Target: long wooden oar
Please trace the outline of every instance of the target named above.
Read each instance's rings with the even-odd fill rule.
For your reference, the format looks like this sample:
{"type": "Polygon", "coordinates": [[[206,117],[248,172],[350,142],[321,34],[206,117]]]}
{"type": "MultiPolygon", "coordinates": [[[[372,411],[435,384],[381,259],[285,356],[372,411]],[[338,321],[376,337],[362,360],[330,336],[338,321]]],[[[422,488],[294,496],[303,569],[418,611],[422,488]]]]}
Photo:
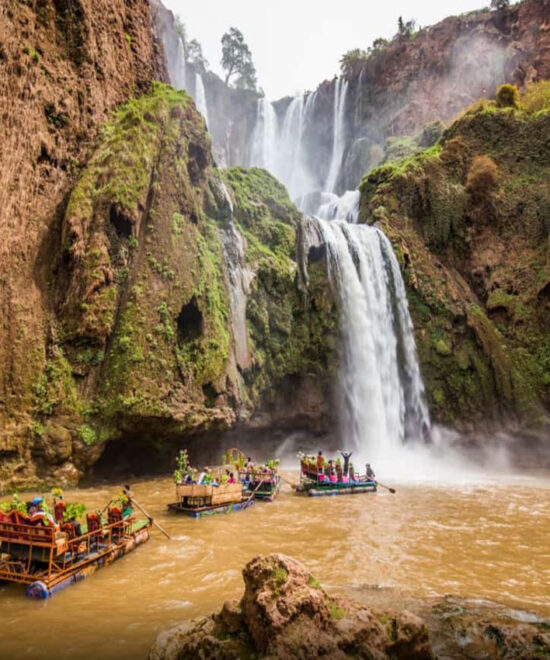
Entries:
{"type": "Polygon", "coordinates": [[[144,509],[135,500],[126,489],[123,489],[124,494],[128,497],[129,502],[141,511],[141,513],[147,517],[151,522],[154,525],[169,539],[171,540],[170,536],[162,526],[156,522],[152,516],[144,509]]]}
{"type": "Polygon", "coordinates": [[[246,501],[245,503],[247,503],[253,498],[255,494],[259,489],[264,482],[264,480],[262,479],[256,488],[252,492],[250,496],[246,501]]]}
{"type": "Polygon", "coordinates": [[[295,484],[291,483],[291,482],[280,475],[278,475],[280,479],[289,485],[294,489],[296,488],[297,484],[295,484]]]}
{"type": "Polygon", "coordinates": [[[393,488],[391,488],[377,481],[375,483],[380,486],[381,486],[389,491],[390,493],[395,494],[396,492],[397,491],[393,488]]]}

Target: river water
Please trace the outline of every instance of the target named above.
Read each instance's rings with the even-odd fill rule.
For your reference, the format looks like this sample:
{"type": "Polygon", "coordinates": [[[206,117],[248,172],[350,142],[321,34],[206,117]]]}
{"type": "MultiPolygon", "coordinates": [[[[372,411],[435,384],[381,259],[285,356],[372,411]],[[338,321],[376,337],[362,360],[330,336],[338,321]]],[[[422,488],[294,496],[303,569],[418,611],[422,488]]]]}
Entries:
{"type": "MultiPolygon", "coordinates": [[[[84,581],[70,587],[45,602],[28,601],[18,586],[0,587],[1,658],[144,658],[158,631],[193,617],[219,610],[225,599],[240,597],[243,589],[241,569],[254,555],[281,551],[304,562],[329,591],[367,598],[376,584],[376,603],[398,607],[412,598],[427,601],[448,594],[492,600],[550,617],[550,482],[542,477],[503,477],[498,480],[443,485],[391,483],[397,490],[396,496],[384,491],[374,495],[314,499],[295,496],[287,484],[274,504],[257,503],[245,511],[198,520],[167,514],[165,505],[174,499],[174,486],[170,479],[155,479],[133,484],[136,499],[154,515],[173,537],[171,542],[155,531],[147,544],[84,581]]],[[[89,509],[103,506],[116,489],[105,487],[66,492],[66,499],[86,502],[89,509]]],[[[297,473],[284,470],[285,479],[296,481],[297,473]]]]}

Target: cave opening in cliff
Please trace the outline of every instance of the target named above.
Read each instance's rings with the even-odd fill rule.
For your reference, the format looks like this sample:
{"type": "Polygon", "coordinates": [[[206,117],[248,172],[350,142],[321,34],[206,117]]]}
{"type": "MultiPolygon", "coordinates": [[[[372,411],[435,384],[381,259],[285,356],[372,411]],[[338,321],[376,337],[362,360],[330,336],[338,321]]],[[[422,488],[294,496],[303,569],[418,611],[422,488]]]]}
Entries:
{"type": "Polygon", "coordinates": [[[131,219],[122,212],[116,205],[112,205],[110,209],[110,221],[115,228],[119,237],[126,238],[130,238],[132,234],[133,223],[131,219]]]}
{"type": "Polygon", "coordinates": [[[189,302],[183,306],[180,313],[177,318],[178,334],[178,338],[180,345],[201,337],[204,331],[204,322],[203,315],[198,305],[196,296],[193,296],[189,302]]]}

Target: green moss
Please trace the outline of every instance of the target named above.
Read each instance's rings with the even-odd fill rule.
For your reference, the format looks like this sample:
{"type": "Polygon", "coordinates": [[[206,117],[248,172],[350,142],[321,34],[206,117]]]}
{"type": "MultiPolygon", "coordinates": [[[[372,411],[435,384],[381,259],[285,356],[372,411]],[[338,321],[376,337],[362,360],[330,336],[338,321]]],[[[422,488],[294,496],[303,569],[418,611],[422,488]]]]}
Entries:
{"type": "Polygon", "coordinates": [[[34,406],[37,413],[47,416],[58,414],[80,414],[82,404],[72,376],[72,369],[61,348],[54,346],[51,350],[51,354],[45,365],[44,370],[33,386],[34,406]]]}
{"type": "Polygon", "coordinates": [[[79,429],[79,435],[84,444],[88,446],[93,445],[97,441],[98,437],[96,431],[90,426],[84,423],[79,429]]]}
{"type": "Polygon", "coordinates": [[[319,581],[315,578],[311,575],[308,581],[308,586],[312,588],[317,590],[321,589],[321,585],[319,581]]]}
{"type": "Polygon", "coordinates": [[[346,614],[345,610],[339,607],[335,601],[329,599],[328,606],[329,612],[331,617],[336,620],[340,620],[344,618],[346,614]]]}

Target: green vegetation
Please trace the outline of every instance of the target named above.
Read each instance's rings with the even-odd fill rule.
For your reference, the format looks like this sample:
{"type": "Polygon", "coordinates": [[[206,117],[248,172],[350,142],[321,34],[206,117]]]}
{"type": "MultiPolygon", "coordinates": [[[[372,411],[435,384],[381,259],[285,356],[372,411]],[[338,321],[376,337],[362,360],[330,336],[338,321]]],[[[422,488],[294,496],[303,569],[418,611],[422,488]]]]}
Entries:
{"type": "Polygon", "coordinates": [[[329,600],[328,605],[329,612],[331,617],[336,620],[340,620],[344,618],[346,614],[345,610],[337,605],[336,601],[333,600],[329,600]]]}
{"type": "Polygon", "coordinates": [[[496,104],[498,108],[518,108],[520,103],[520,99],[518,90],[516,86],[509,84],[503,84],[498,88],[496,96],[496,104]]]}
{"type": "Polygon", "coordinates": [[[85,445],[90,446],[94,444],[97,440],[97,434],[95,430],[90,426],[84,423],[79,430],[79,435],[81,440],[83,441],[85,445]]]}
{"type": "Polygon", "coordinates": [[[519,103],[514,89],[499,90],[500,101],[481,101],[470,108],[446,129],[436,146],[398,162],[386,164],[368,173],[362,181],[361,217],[368,221],[378,220],[392,241],[406,280],[420,360],[434,417],[447,423],[467,419],[471,425],[486,417],[489,409],[497,420],[513,415],[535,431],[550,423],[544,411],[550,381],[547,330],[550,320],[547,302],[550,278],[547,271],[548,211],[550,207],[550,157],[542,145],[550,124],[550,115],[545,111],[547,83],[528,87],[519,103]]]}

